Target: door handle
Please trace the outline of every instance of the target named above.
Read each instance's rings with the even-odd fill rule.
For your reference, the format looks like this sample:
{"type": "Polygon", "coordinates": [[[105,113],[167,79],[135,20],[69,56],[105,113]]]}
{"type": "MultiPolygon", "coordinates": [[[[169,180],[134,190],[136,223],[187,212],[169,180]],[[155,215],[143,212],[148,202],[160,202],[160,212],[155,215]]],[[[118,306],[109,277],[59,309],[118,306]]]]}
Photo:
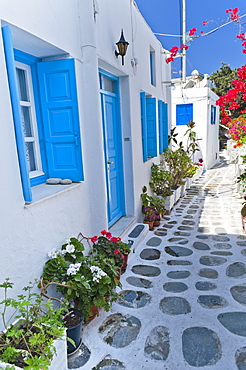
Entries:
{"type": "Polygon", "coordinates": [[[115,162],[111,161],[108,161],[107,164],[113,164],[115,162]]]}

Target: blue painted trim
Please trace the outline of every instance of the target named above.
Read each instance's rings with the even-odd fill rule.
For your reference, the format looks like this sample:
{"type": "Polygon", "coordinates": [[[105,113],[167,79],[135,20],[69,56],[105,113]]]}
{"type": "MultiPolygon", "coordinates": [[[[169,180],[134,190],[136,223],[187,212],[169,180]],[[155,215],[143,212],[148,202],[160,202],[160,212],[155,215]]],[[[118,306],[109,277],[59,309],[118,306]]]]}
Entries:
{"type": "Polygon", "coordinates": [[[164,145],[163,144],[163,116],[162,101],[160,100],[158,100],[158,117],[159,135],[159,154],[163,153],[163,149],[164,145]]]}
{"type": "Polygon", "coordinates": [[[146,109],[147,129],[147,156],[150,157],[156,157],[157,155],[157,127],[156,129],[157,122],[156,109],[157,111],[156,98],[152,97],[148,97],[146,100],[146,109]]]}
{"type": "Polygon", "coordinates": [[[23,194],[24,198],[26,202],[32,202],[32,196],[29,175],[28,167],[26,159],[26,152],[23,132],[22,128],[21,113],[18,92],[16,75],[15,68],[14,55],[12,43],[12,39],[11,30],[9,26],[2,27],[2,31],[4,47],[8,77],[12,109],[13,118],[15,131],[17,148],[20,170],[22,184],[23,194]]]}
{"type": "Polygon", "coordinates": [[[41,59],[30,54],[24,52],[17,49],[12,49],[14,50],[14,54],[15,60],[19,60],[18,61],[26,64],[37,63],[41,61],[41,59]]]}
{"type": "Polygon", "coordinates": [[[168,105],[167,103],[163,103],[162,105],[163,111],[163,129],[163,152],[167,147],[168,149],[168,105]]]}
{"type": "Polygon", "coordinates": [[[188,103],[190,104],[177,104],[176,107],[176,125],[187,125],[191,119],[192,121],[193,119],[193,103],[188,103]]]}
{"type": "Polygon", "coordinates": [[[150,52],[150,79],[151,85],[155,85],[154,76],[154,71],[153,67],[154,68],[153,58],[153,54],[154,53],[150,52]]]}
{"type": "MultiPolygon", "coordinates": [[[[107,157],[108,159],[107,147],[105,137],[106,139],[106,129],[105,125],[106,119],[106,115],[104,107],[104,102],[105,96],[110,96],[116,99],[116,103],[115,107],[116,111],[116,116],[118,120],[115,124],[115,129],[117,133],[116,137],[117,141],[118,162],[118,170],[119,182],[121,187],[120,191],[118,195],[119,205],[121,212],[116,219],[109,220],[108,225],[110,227],[121,217],[125,215],[125,202],[124,187],[123,156],[122,139],[122,135],[120,113],[120,95],[119,82],[119,78],[106,71],[99,69],[99,79],[102,81],[102,76],[104,76],[115,81],[116,85],[116,93],[111,93],[104,90],[100,88],[101,97],[101,101],[103,121],[104,142],[105,158],[105,168],[106,174],[108,173],[107,166],[107,157]]],[[[108,190],[109,186],[107,186],[107,195],[109,199],[109,194],[108,190]]],[[[109,205],[108,201],[108,215],[110,214],[109,205]]],[[[109,180],[107,175],[107,181],[109,185],[109,180]]],[[[103,86],[102,82],[101,82],[101,86],[103,86]]]]}
{"type": "Polygon", "coordinates": [[[212,105],[211,106],[211,124],[215,124],[216,122],[216,106],[212,105]]]}
{"type": "Polygon", "coordinates": [[[102,75],[103,75],[110,78],[111,79],[116,80],[114,81],[119,81],[119,78],[116,76],[112,74],[111,73],[104,70],[100,68],[99,69],[99,74],[102,75]]]}
{"type": "Polygon", "coordinates": [[[147,124],[146,105],[146,94],[145,92],[141,92],[140,95],[141,113],[141,118],[142,136],[142,140],[143,158],[143,162],[147,162],[148,158],[147,149],[147,124]]]}

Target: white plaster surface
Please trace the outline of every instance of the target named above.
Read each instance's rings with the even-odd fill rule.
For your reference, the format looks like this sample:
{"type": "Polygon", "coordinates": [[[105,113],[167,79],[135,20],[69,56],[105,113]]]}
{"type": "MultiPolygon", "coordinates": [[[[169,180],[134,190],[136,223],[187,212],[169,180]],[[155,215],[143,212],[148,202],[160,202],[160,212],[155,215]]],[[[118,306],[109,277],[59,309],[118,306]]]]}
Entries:
{"type": "Polygon", "coordinates": [[[138,309],[128,308],[114,303],[109,313],[101,311],[99,316],[85,327],[82,334],[83,342],[91,351],[91,358],[84,366],[78,369],[90,370],[95,366],[106,356],[121,361],[125,366],[126,370],[140,369],[149,370],[177,370],[189,370],[197,368],[188,364],[184,359],[182,349],[182,334],[185,329],[192,327],[205,327],[215,332],[219,338],[221,345],[222,356],[216,363],[201,368],[208,370],[236,370],[235,354],[238,349],[246,345],[246,337],[239,336],[231,333],[218,322],[217,315],[222,312],[245,312],[245,307],[234,300],[230,293],[230,288],[235,285],[241,285],[246,283],[245,276],[238,278],[231,278],[226,275],[226,270],[229,265],[238,261],[245,263],[245,257],[241,253],[242,248],[235,243],[240,241],[239,236],[245,236],[241,227],[240,211],[242,200],[235,197],[235,177],[233,165],[228,166],[225,160],[216,168],[208,170],[205,174],[195,181],[185,197],[180,200],[171,213],[169,220],[163,220],[162,224],[172,221],[178,221],[172,229],[167,229],[167,236],[160,236],[161,244],[155,248],[161,251],[161,256],[160,260],[145,261],[140,258],[141,250],[154,247],[145,246],[149,239],[155,236],[155,232],[149,231],[145,238],[138,246],[135,253],[131,255],[127,269],[121,279],[123,289],[146,292],[151,295],[152,301],[144,307],[138,309]],[[142,325],[137,339],[129,345],[123,348],[115,348],[103,342],[98,332],[99,327],[110,314],[118,313],[134,315],[141,321],[142,325]],[[170,353],[165,361],[154,360],[144,355],[144,348],[145,342],[152,329],[161,325],[167,327],[170,334],[170,353]],[[225,256],[227,262],[219,266],[204,266],[199,261],[202,256],[212,256],[209,252],[218,251],[214,246],[213,236],[218,235],[216,231],[218,227],[226,228],[226,235],[221,235],[230,238],[231,249],[225,251],[233,252],[232,256],[225,256]],[[174,233],[186,218],[184,218],[190,205],[198,205],[199,209],[191,220],[195,222],[194,229],[190,231],[187,244],[183,245],[168,242],[169,238],[174,237],[174,233]],[[161,299],[168,296],[185,298],[191,305],[191,313],[173,316],[160,312],[159,305],[161,299]],[[218,295],[224,298],[228,303],[227,307],[208,309],[203,307],[197,302],[198,296],[207,294],[218,295]],[[140,264],[160,267],[161,271],[160,275],[156,277],[147,277],[134,274],[131,270],[133,266],[140,264]],[[164,248],[169,245],[175,245],[191,249],[194,253],[187,257],[173,257],[164,252],[164,248]],[[131,285],[125,280],[129,276],[142,277],[153,282],[153,287],[148,289],[140,288],[131,285]],[[189,287],[187,291],[180,293],[166,292],[163,288],[164,283],[171,282],[183,282],[189,287]],[[214,268],[219,274],[217,279],[202,278],[197,274],[201,268],[214,268]],[[168,271],[182,271],[187,270],[191,273],[188,278],[179,280],[167,278],[168,271]],[[197,291],[194,284],[199,281],[217,284],[216,290],[206,291],[197,291]],[[173,266],[167,265],[167,260],[182,260],[192,261],[192,266],[173,266]],[[192,245],[196,241],[207,243],[211,249],[207,251],[196,250],[192,245]],[[203,234],[208,236],[207,240],[199,239],[195,236],[202,234],[197,231],[199,227],[208,227],[209,231],[203,234]],[[177,211],[186,200],[187,196],[192,197],[181,215],[177,211]],[[200,196],[192,194],[195,188],[200,189],[200,196]],[[205,196],[205,189],[209,189],[209,194],[205,196]]]}

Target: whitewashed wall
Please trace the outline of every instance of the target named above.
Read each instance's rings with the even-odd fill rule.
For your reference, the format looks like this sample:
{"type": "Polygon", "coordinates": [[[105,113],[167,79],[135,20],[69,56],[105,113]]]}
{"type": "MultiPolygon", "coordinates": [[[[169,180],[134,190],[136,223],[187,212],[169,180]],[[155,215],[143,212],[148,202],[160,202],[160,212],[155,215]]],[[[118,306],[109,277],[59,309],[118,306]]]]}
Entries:
{"type": "Polygon", "coordinates": [[[145,91],[149,94],[170,104],[170,92],[162,82],[170,78],[170,67],[165,64],[163,50],[138,10],[131,0],[122,0],[115,4],[115,0],[106,0],[98,3],[98,14],[94,14],[93,0],[84,1],[66,0],[55,1],[45,0],[33,3],[29,0],[16,1],[2,0],[0,4],[1,26],[9,24],[13,33],[15,47],[38,57],[43,57],[65,53],[76,59],[77,85],[82,143],[84,172],[85,181],[69,188],[33,203],[27,206],[23,198],[16,147],[2,39],[0,37],[0,109],[1,113],[0,162],[1,179],[0,186],[0,232],[1,238],[0,283],[6,277],[10,277],[18,291],[30,281],[40,276],[48,251],[53,248],[59,248],[70,236],[76,236],[81,231],[87,236],[93,236],[107,227],[106,190],[105,181],[101,113],[99,94],[98,66],[120,77],[121,95],[121,111],[124,161],[126,207],[127,215],[136,217],[140,221],[140,194],[143,185],[148,185],[152,161],[143,164],[140,110],[140,91],[145,91]],[[121,66],[121,58],[116,59],[114,51],[121,32],[123,27],[126,40],[130,43],[125,60],[125,66],[121,66]],[[149,58],[150,45],[156,54],[156,87],[150,85],[149,58]],[[123,140],[130,137],[130,141],[123,140]]]}
{"type": "Polygon", "coordinates": [[[197,152],[194,158],[195,162],[199,157],[203,157],[205,169],[209,168],[219,161],[219,142],[218,138],[219,122],[219,110],[217,106],[216,124],[211,124],[211,105],[215,105],[218,96],[207,87],[197,87],[182,89],[180,87],[176,87],[172,92],[172,125],[177,127],[175,131],[179,133],[178,140],[186,142],[185,136],[183,139],[183,136],[186,131],[187,126],[176,126],[176,108],[176,104],[188,104],[193,103],[193,120],[196,124],[195,129],[199,142],[201,152],[197,152]]]}

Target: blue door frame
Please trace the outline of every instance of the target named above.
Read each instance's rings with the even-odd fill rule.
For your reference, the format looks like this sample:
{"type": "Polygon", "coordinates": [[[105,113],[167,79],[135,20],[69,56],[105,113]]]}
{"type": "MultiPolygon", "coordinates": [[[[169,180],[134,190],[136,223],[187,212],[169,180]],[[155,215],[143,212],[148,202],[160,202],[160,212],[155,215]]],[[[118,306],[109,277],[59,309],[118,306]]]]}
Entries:
{"type": "Polygon", "coordinates": [[[107,187],[107,198],[108,220],[108,226],[110,227],[125,214],[124,182],[123,171],[122,143],[119,96],[119,83],[118,78],[104,71],[99,70],[101,102],[102,116],[104,139],[105,161],[105,167],[107,187]]]}

